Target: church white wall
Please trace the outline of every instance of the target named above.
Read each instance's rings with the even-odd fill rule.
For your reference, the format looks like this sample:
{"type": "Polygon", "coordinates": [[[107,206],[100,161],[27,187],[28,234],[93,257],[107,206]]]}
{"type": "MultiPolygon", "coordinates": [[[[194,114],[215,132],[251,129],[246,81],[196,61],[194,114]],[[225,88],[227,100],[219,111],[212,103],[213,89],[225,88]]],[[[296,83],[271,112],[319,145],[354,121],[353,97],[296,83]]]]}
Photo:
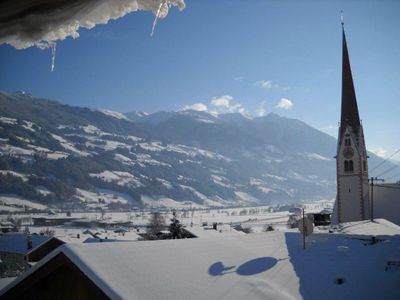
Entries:
{"type": "Polygon", "coordinates": [[[359,221],[362,219],[361,213],[360,196],[360,181],[358,176],[344,176],[346,177],[341,177],[340,182],[340,217],[342,222],[359,221]]]}
{"type": "Polygon", "coordinates": [[[337,157],[338,193],[337,199],[338,197],[340,200],[340,208],[335,206],[334,213],[340,215],[340,221],[345,222],[358,221],[369,218],[369,194],[367,172],[364,172],[362,160],[366,160],[365,147],[362,137],[362,133],[360,138],[361,144],[357,146],[356,140],[348,127],[346,128],[345,134],[338,148],[337,157]],[[351,139],[351,147],[354,152],[353,156],[346,158],[343,153],[345,146],[344,140],[346,137],[351,139]],[[353,162],[354,172],[345,172],[344,162],[352,159],[353,162]],[[364,211],[362,215],[362,203],[363,202],[364,211]]]}

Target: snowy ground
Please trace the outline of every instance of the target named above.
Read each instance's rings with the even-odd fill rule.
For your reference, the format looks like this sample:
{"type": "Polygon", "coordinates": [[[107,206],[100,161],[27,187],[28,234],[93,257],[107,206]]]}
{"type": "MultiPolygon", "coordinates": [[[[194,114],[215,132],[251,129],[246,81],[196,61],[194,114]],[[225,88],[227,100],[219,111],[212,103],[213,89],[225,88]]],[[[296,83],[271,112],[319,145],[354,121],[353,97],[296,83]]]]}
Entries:
{"type": "MultiPolygon", "coordinates": [[[[288,219],[291,213],[288,211],[274,211],[275,208],[268,206],[240,208],[218,209],[203,209],[188,205],[182,209],[177,211],[177,216],[181,223],[190,231],[198,237],[211,237],[234,236],[238,234],[234,227],[239,226],[253,233],[261,232],[265,231],[267,227],[272,226],[275,231],[279,231],[286,232],[288,219]],[[217,231],[213,230],[209,230],[216,222],[218,225],[217,231]]],[[[151,210],[138,210],[133,212],[105,212],[101,213],[85,212],[73,212],[71,217],[76,218],[83,218],[89,221],[103,220],[111,224],[117,222],[131,222],[135,228],[127,229],[126,235],[114,234],[113,229],[107,230],[100,228],[72,227],[71,224],[63,226],[54,226],[49,228],[54,231],[55,236],[67,242],[77,243],[81,243],[87,238],[91,237],[84,234],[87,229],[95,233],[99,233],[99,238],[105,239],[128,240],[137,240],[136,228],[140,228],[139,230],[144,231],[149,222],[151,214],[151,210]],[[80,238],[76,238],[79,234],[80,238]]],[[[12,217],[22,219],[22,230],[27,226],[31,233],[39,233],[48,227],[33,226],[32,217],[47,216],[45,213],[39,214],[21,214],[21,213],[12,217]]],[[[326,207],[326,203],[317,202],[313,204],[307,204],[307,208],[311,211],[326,207]]],[[[169,224],[173,213],[169,210],[161,212],[165,220],[165,225],[169,224]]],[[[106,198],[107,191],[103,191],[99,194],[108,201],[123,201],[124,199],[115,199],[112,197],[106,198]]],[[[93,196],[93,202],[97,201],[98,194],[81,190],[82,193],[90,193],[89,196],[93,196]]],[[[65,218],[65,213],[48,216],[51,218],[65,218]]],[[[7,221],[8,215],[0,215],[0,221],[7,221]]]]}
{"type": "MultiPolygon", "coordinates": [[[[206,208],[191,202],[177,202],[168,198],[159,198],[159,202],[169,203],[171,207],[176,208],[178,217],[184,225],[200,225],[204,223],[221,223],[234,225],[238,223],[247,224],[246,227],[259,227],[267,224],[278,225],[286,225],[290,213],[287,211],[279,211],[279,206],[256,206],[218,209],[206,208]]],[[[133,200],[127,195],[107,190],[99,189],[95,192],[78,189],[82,201],[85,201],[89,203],[98,204],[100,197],[105,203],[116,202],[126,203],[133,200]]],[[[145,209],[128,212],[105,212],[104,217],[116,221],[131,221],[136,225],[142,225],[147,224],[151,209],[145,209]]],[[[11,195],[2,195],[0,198],[0,204],[5,203],[19,205],[24,205],[35,208],[46,208],[45,206],[11,195]]],[[[330,201],[319,201],[311,203],[303,204],[306,213],[320,211],[327,208],[332,208],[333,203],[330,201]]],[[[100,213],[84,212],[73,212],[72,216],[92,219],[96,219],[100,218],[100,213]]],[[[164,210],[160,210],[167,220],[172,217],[171,208],[164,210]]],[[[144,196],[144,201],[155,201],[155,199],[144,196]]],[[[31,214],[20,214],[19,217],[29,217],[31,214]]],[[[162,205],[159,206],[155,205],[153,209],[158,210],[162,205]]],[[[0,215],[0,220],[6,218],[6,215],[0,215]]],[[[35,216],[41,215],[46,216],[46,212],[42,214],[36,214],[35,216]]],[[[61,213],[60,216],[65,216],[65,213],[61,213]]]]}
{"type": "Polygon", "coordinates": [[[352,234],[320,232],[307,237],[306,249],[303,249],[301,234],[296,230],[279,231],[250,234],[241,234],[221,237],[177,240],[124,243],[80,244],[68,244],[61,247],[11,284],[11,287],[42,266],[47,260],[61,252],[75,264],[112,299],[272,299],[276,300],[285,299],[350,299],[354,300],[375,299],[400,299],[400,291],[398,287],[399,267],[388,267],[388,262],[399,261],[400,235],[400,227],[377,219],[376,225],[369,222],[359,222],[347,225],[347,230],[352,225],[358,228],[358,232],[368,233],[372,226],[385,235],[388,227],[398,233],[389,238],[383,239],[374,245],[353,237],[352,234]]]}
{"type": "Polygon", "coordinates": [[[25,211],[25,208],[30,208],[43,210],[47,208],[47,206],[28,200],[16,195],[0,194],[0,210],[5,209],[3,210],[14,211],[25,211]]]}

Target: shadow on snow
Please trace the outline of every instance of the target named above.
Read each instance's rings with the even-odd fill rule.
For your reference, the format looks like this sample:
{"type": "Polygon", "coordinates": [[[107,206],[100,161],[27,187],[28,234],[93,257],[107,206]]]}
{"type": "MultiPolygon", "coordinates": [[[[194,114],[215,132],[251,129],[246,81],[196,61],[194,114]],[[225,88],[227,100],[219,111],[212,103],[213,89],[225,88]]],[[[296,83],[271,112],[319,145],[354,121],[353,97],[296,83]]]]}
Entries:
{"type": "Polygon", "coordinates": [[[235,270],[233,269],[237,266],[231,266],[227,267],[220,261],[213,264],[209,267],[208,271],[209,275],[214,276],[220,276],[231,273],[236,273],[242,276],[249,276],[261,273],[266,271],[270,269],[276,265],[277,259],[270,257],[260,257],[246,262],[242,264],[235,270]]]}

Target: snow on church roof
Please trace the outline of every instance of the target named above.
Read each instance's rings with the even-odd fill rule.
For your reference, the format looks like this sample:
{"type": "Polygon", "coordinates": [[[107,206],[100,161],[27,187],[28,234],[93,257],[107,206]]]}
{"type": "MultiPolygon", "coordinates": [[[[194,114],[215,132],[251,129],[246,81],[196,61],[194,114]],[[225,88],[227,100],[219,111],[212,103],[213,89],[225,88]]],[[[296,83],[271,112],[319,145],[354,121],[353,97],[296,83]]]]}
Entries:
{"type": "Polygon", "coordinates": [[[367,245],[360,240],[351,238],[344,234],[313,233],[308,239],[306,250],[302,249],[302,236],[297,232],[272,232],[214,239],[193,239],[94,244],[77,244],[61,246],[5,289],[10,288],[34,272],[58,253],[62,252],[101,289],[112,299],[323,299],[381,299],[382,295],[387,299],[400,299],[400,289],[398,289],[398,278],[400,270],[385,271],[386,262],[399,254],[400,240],[399,236],[394,236],[389,240],[372,245],[367,245]],[[334,282],[338,278],[343,278],[343,284],[339,285],[334,282]]]}

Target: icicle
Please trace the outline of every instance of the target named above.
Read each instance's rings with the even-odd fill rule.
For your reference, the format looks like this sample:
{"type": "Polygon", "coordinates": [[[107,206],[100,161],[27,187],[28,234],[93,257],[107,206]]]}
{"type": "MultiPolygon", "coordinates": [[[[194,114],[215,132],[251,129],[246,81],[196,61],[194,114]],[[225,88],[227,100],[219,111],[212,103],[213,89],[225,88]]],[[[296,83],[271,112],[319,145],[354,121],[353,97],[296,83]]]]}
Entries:
{"type": "Polygon", "coordinates": [[[56,42],[52,42],[54,43],[50,43],[51,53],[52,53],[52,57],[51,72],[55,71],[54,70],[55,64],[56,48],[56,42]]]}
{"type": "Polygon", "coordinates": [[[168,8],[168,5],[169,1],[167,0],[161,2],[157,11],[155,18],[153,22],[152,28],[150,36],[152,37],[154,34],[155,28],[157,24],[157,22],[160,16],[161,11],[163,6],[166,5],[167,5],[168,8]]]}

